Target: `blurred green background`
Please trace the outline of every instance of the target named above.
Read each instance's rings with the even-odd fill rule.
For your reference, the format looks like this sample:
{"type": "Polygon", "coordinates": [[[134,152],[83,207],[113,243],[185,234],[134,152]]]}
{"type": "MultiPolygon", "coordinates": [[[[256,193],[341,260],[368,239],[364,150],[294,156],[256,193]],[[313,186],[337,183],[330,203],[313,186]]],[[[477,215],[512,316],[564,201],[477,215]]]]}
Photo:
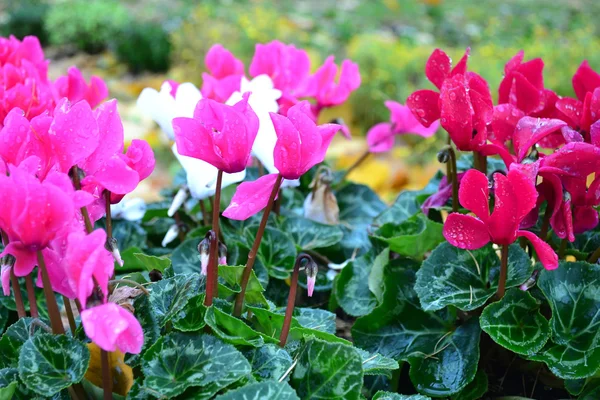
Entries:
{"type": "MultiPolygon", "coordinates": [[[[382,101],[393,99],[403,103],[411,91],[432,86],[424,76],[424,63],[434,48],[441,47],[455,59],[460,58],[466,47],[471,46],[470,69],[479,73],[487,79],[495,97],[505,62],[522,48],[527,59],[542,57],[546,65],[545,74],[546,86],[563,95],[572,95],[571,77],[582,60],[588,59],[593,67],[600,69],[600,25],[597,18],[600,13],[600,0],[482,0],[476,1],[410,0],[303,0],[290,1],[176,0],[2,0],[9,3],[0,8],[0,31],[3,35],[14,34],[20,37],[30,33],[39,36],[53,61],[84,54],[92,63],[91,71],[108,79],[112,94],[124,102],[133,102],[144,85],[158,87],[165,77],[200,84],[204,55],[213,43],[221,43],[249,65],[256,43],[278,39],[307,49],[315,65],[331,53],[339,59],[350,58],[359,64],[363,83],[346,105],[328,112],[324,119],[340,115],[351,125],[356,136],[362,135],[375,123],[387,120],[389,115],[382,101]]],[[[406,137],[407,146],[419,149],[407,153],[408,160],[436,151],[430,140],[425,144],[418,138],[406,137]]]]}

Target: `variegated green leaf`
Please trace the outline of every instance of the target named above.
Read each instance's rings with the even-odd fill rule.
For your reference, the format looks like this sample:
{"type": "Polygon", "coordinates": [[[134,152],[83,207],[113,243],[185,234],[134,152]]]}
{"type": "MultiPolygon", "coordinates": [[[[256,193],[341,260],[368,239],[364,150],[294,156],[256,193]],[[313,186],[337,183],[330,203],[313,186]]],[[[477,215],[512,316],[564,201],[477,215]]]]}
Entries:
{"type": "Polygon", "coordinates": [[[292,358],[287,351],[274,344],[265,344],[264,346],[246,351],[244,354],[252,366],[252,372],[255,378],[259,380],[279,380],[293,363],[292,358]]]}
{"type": "Polygon", "coordinates": [[[177,319],[178,314],[184,309],[189,299],[198,294],[200,286],[201,275],[197,274],[183,274],[159,281],[151,286],[150,296],[149,300],[158,322],[159,326],[162,327],[168,322],[173,319],[177,319]]]}
{"type": "Polygon", "coordinates": [[[234,390],[230,391],[223,395],[217,396],[215,400],[261,400],[265,399],[290,400],[300,400],[296,393],[286,382],[267,381],[249,384],[234,390]]]}

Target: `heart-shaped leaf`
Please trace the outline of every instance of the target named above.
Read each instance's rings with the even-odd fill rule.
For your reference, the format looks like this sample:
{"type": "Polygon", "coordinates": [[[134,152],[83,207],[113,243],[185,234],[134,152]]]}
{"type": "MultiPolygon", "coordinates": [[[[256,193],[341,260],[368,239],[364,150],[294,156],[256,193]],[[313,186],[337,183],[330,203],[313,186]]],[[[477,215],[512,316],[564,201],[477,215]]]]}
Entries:
{"type": "Polygon", "coordinates": [[[356,348],[362,358],[363,371],[365,375],[384,375],[391,379],[391,371],[399,369],[399,364],[394,360],[390,358],[381,355],[377,353],[373,354],[359,348],[356,348]]]}
{"type": "Polygon", "coordinates": [[[299,249],[306,250],[310,250],[332,246],[339,242],[343,236],[343,232],[338,226],[322,224],[306,218],[293,216],[285,219],[281,225],[281,230],[290,235],[295,244],[299,249]]]}
{"type": "Polygon", "coordinates": [[[486,373],[482,370],[478,370],[473,381],[469,384],[457,394],[451,396],[451,400],[477,400],[482,399],[488,390],[488,378],[486,373]]]}
{"type": "Polygon", "coordinates": [[[268,343],[263,346],[246,351],[244,354],[252,366],[252,373],[255,378],[259,380],[279,380],[291,366],[293,362],[292,358],[287,351],[277,345],[268,343]]]}
{"type": "Polygon", "coordinates": [[[373,236],[388,244],[391,250],[397,253],[411,258],[422,259],[427,252],[431,250],[444,241],[442,233],[443,225],[433,221],[421,214],[418,214],[406,220],[400,224],[388,223],[382,226],[373,236]]]}
{"type": "Polygon", "coordinates": [[[501,300],[486,306],[480,318],[481,327],[495,342],[508,349],[519,354],[528,355],[535,354],[544,347],[550,335],[549,323],[539,312],[539,303],[527,292],[515,288],[509,290],[501,300]]]}
{"type": "Polygon", "coordinates": [[[0,370],[0,400],[11,400],[13,397],[17,389],[19,380],[18,375],[18,370],[14,368],[5,368],[0,370]]]}
{"type": "MultiPolygon", "coordinates": [[[[205,319],[206,324],[212,329],[213,334],[229,344],[257,347],[262,346],[264,342],[263,337],[257,332],[251,328],[243,321],[226,313],[215,307],[209,307],[206,312],[205,319]]],[[[277,342],[274,338],[272,342],[277,342]]]]}
{"type": "Polygon", "coordinates": [[[171,265],[171,260],[166,257],[160,257],[152,256],[141,253],[134,253],[134,255],[144,266],[147,271],[157,270],[162,273],[167,268],[171,265]]]}
{"type": "Polygon", "coordinates": [[[198,245],[201,239],[197,238],[192,238],[186,240],[174,249],[170,259],[175,273],[180,274],[199,273],[201,269],[199,254],[198,249],[198,245]]]}
{"type": "Polygon", "coordinates": [[[275,399],[280,400],[300,400],[296,393],[286,382],[267,381],[249,384],[234,390],[230,391],[223,395],[217,396],[215,400],[236,400],[240,399],[249,400],[275,399]]]}
{"type": "Polygon", "coordinates": [[[369,276],[373,267],[375,258],[376,258],[372,251],[362,256],[347,264],[336,278],[334,285],[334,293],[338,303],[344,310],[348,314],[354,316],[361,316],[370,313],[377,305],[377,297],[369,288],[369,276]]]}
{"type": "Polygon", "coordinates": [[[185,274],[181,275],[177,275],[171,278],[164,279],[152,285],[149,298],[150,303],[155,314],[160,327],[163,327],[168,322],[176,317],[185,307],[189,299],[198,294],[200,286],[201,275],[196,274],[185,274]]]}
{"type": "MultiPolygon", "coordinates": [[[[257,256],[269,272],[269,275],[279,279],[285,279],[290,276],[295,262],[296,254],[296,249],[290,237],[284,232],[271,226],[267,226],[264,232],[258,251],[257,256]]],[[[254,226],[244,229],[244,234],[246,238],[246,242],[251,246],[257,234],[258,228],[254,226]]]]}
{"type": "Polygon", "coordinates": [[[202,295],[197,295],[189,299],[186,305],[182,310],[177,319],[173,322],[173,326],[178,330],[184,332],[193,332],[198,331],[206,325],[205,320],[206,308],[204,304],[205,295],[201,294],[202,295]]]}
{"type": "Polygon", "coordinates": [[[19,375],[21,380],[30,390],[45,396],[51,396],[72,385],[81,381],[88,367],[90,356],[87,346],[77,340],[65,335],[39,334],[27,340],[22,346],[19,357],[19,375]]]}
{"type": "MultiPolygon", "coordinates": [[[[325,310],[314,308],[295,308],[294,312],[294,316],[301,325],[306,328],[327,332],[334,335],[336,331],[336,316],[335,314],[325,310]]],[[[280,312],[285,312],[285,310],[281,308],[280,312]]]]}
{"type": "Polygon", "coordinates": [[[112,227],[112,235],[117,240],[117,244],[120,250],[124,251],[131,247],[136,247],[141,249],[146,248],[147,234],[144,228],[139,223],[125,220],[114,220],[112,227]]]}
{"type": "Polygon", "coordinates": [[[17,368],[20,350],[23,344],[30,338],[32,318],[26,318],[22,318],[10,326],[8,328],[0,340],[0,365],[3,368],[17,368]]]}
{"type": "Polygon", "coordinates": [[[324,399],[341,398],[350,400],[359,399],[363,380],[362,360],[359,354],[353,347],[337,343],[330,343],[314,338],[308,340],[302,350],[291,378],[292,385],[302,399],[324,399]]]}
{"type": "MultiPolygon", "coordinates": [[[[264,288],[256,276],[253,269],[251,272],[249,280],[246,288],[245,301],[246,304],[259,305],[267,306],[268,304],[266,299],[263,294],[264,288]]],[[[225,282],[226,286],[236,293],[239,292],[242,277],[245,266],[241,265],[242,266],[219,266],[219,279],[225,282]]]]}
{"type": "MultiPolygon", "coordinates": [[[[423,310],[430,311],[440,310],[449,305],[455,306],[465,311],[473,310],[481,306],[494,295],[497,289],[497,282],[500,265],[500,259],[491,245],[472,251],[459,249],[446,242],[438,246],[424,262],[417,274],[417,282],[415,288],[421,302],[423,310]]],[[[533,270],[531,262],[527,254],[517,245],[511,245],[509,249],[508,264],[508,273],[506,287],[512,287],[520,285],[530,277],[533,270]]]]}
{"type": "Polygon", "coordinates": [[[143,355],[142,368],[145,378],[142,386],[168,398],[172,398],[182,393],[189,387],[197,387],[196,395],[198,399],[207,399],[213,397],[217,392],[251,373],[251,366],[243,355],[231,345],[223,343],[218,339],[209,335],[194,336],[181,333],[173,333],[162,337],[143,355]]]}
{"type": "Polygon", "coordinates": [[[420,209],[416,200],[420,192],[412,191],[402,191],[390,208],[387,209],[375,218],[374,224],[381,225],[389,223],[399,224],[410,218],[421,210],[420,209]]]}

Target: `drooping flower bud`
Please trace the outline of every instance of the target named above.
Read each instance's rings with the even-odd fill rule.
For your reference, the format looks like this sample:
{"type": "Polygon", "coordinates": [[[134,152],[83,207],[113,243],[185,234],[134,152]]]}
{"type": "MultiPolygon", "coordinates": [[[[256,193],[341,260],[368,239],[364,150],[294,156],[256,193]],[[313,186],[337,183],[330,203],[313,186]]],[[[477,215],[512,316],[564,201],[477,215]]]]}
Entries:
{"type": "Polygon", "coordinates": [[[321,169],[316,175],[310,186],[313,190],[306,198],[304,204],[304,216],[307,218],[317,222],[333,225],[339,224],[339,209],[336,197],[331,189],[331,184],[333,180],[333,176],[330,169],[321,169]]]}
{"type": "Polygon", "coordinates": [[[444,148],[440,150],[437,154],[437,161],[443,164],[447,163],[450,159],[450,155],[448,147],[444,147],[444,148]]]}
{"type": "Polygon", "coordinates": [[[174,197],[171,205],[167,213],[169,217],[172,217],[182,205],[183,205],[187,198],[189,193],[187,188],[188,187],[184,186],[179,189],[179,190],[174,197]]]}
{"type": "Polygon", "coordinates": [[[10,272],[16,262],[16,258],[9,253],[0,259],[0,274],[3,291],[4,296],[10,296],[10,272]]]}
{"type": "Polygon", "coordinates": [[[312,297],[314,290],[317,275],[318,271],[318,267],[316,263],[311,259],[310,258],[305,267],[305,272],[307,276],[307,285],[308,297],[312,297]]]}
{"type": "Polygon", "coordinates": [[[529,290],[531,288],[536,285],[537,281],[537,277],[539,273],[539,270],[535,270],[529,279],[521,285],[519,286],[520,290],[525,291],[529,290]]]}
{"type": "Polygon", "coordinates": [[[108,238],[108,236],[105,245],[105,247],[108,251],[112,253],[114,260],[122,267],[124,264],[123,260],[122,260],[118,246],[117,239],[113,237],[108,238]]]}
{"type": "Polygon", "coordinates": [[[227,246],[223,243],[219,241],[218,254],[218,265],[227,265],[227,246]]]}
{"type": "Polygon", "coordinates": [[[210,236],[207,235],[198,245],[198,252],[200,253],[201,269],[201,275],[207,275],[207,271],[210,255],[210,240],[211,242],[210,236]]]}
{"type": "Polygon", "coordinates": [[[177,238],[180,229],[178,224],[174,224],[169,227],[169,228],[164,237],[162,243],[161,243],[163,247],[165,247],[170,243],[177,238]]]}

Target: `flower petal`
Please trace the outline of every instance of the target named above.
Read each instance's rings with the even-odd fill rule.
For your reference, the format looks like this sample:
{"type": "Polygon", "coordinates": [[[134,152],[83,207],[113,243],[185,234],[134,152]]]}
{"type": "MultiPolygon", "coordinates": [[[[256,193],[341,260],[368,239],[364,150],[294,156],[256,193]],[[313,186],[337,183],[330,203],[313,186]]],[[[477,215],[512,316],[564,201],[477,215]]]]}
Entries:
{"type": "Polygon", "coordinates": [[[457,213],[450,213],[445,223],[443,229],[443,235],[449,243],[458,248],[472,250],[480,248],[489,243],[490,239],[486,224],[474,217],[457,213]]]}
{"type": "Polygon", "coordinates": [[[461,181],[459,192],[459,200],[461,205],[468,210],[473,212],[484,223],[488,221],[490,215],[489,208],[489,183],[486,175],[479,171],[474,169],[469,169],[464,175],[461,181]]]}
{"type": "Polygon", "coordinates": [[[254,181],[244,182],[238,186],[230,204],[223,213],[222,215],[228,218],[236,220],[245,220],[259,212],[267,206],[270,195],[278,178],[278,174],[265,175],[254,181]]]}
{"type": "Polygon", "coordinates": [[[532,244],[537,254],[538,258],[546,270],[553,270],[558,268],[558,257],[550,245],[545,242],[532,232],[521,230],[520,229],[517,233],[518,236],[527,238],[532,244]]]}

